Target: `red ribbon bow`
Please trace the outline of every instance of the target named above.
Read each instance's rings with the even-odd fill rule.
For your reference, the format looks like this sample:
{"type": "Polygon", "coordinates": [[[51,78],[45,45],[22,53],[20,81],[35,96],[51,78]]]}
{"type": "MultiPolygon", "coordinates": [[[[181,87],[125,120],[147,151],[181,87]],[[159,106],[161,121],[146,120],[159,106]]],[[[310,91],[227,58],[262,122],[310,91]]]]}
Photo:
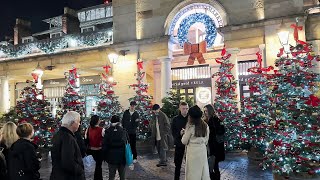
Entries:
{"type": "Polygon", "coordinates": [[[184,43],[184,55],[190,55],[188,59],[187,65],[193,65],[196,58],[198,60],[199,64],[203,64],[206,63],[202,53],[206,53],[207,51],[206,47],[207,45],[206,41],[203,41],[197,44],[191,44],[187,42],[184,43]]]}
{"type": "Polygon", "coordinates": [[[272,66],[270,66],[266,68],[262,68],[262,56],[260,52],[257,52],[256,55],[257,55],[257,59],[258,67],[253,67],[248,69],[248,72],[251,72],[255,74],[261,74],[263,72],[268,72],[274,69],[272,66]]]}
{"type": "Polygon", "coordinates": [[[299,29],[300,31],[304,28],[301,26],[296,25],[298,24],[291,24],[291,26],[290,27],[294,29],[294,37],[295,41],[298,41],[299,38],[298,33],[299,29]]]}
{"type": "Polygon", "coordinates": [[[143,68],[143,61],[138,61],[137,64],[139,70],[142,70],[143,68]]]}
{"type": "Polygon", "coordinates": [[[107,75],[109,73],[109,69],[112,67],[108,65],[105,66],[103,66],[103,70],[104,68],[107,75]]]}

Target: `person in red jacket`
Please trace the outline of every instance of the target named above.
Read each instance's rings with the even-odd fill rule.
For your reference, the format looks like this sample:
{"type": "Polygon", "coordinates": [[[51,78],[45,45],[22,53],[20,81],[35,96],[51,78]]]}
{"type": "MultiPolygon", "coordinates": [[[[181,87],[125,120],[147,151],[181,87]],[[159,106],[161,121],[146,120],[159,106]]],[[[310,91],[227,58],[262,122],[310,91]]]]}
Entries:
{"type": "Polygon", "coordinates": [[[103,159],[102,154],[102,142],[104,134],[104,128],[100,127],[99,125],[101,121],[100,122],[99,116],[95,115],[91,116],[90,127],[86,130],[85,137],[89,141],[88,143],[88,147],[87,154],[91,154],[96,162],[96,165],[94,175],[94,180],[103,180],[102,173],[102,163],[103,159]]]}

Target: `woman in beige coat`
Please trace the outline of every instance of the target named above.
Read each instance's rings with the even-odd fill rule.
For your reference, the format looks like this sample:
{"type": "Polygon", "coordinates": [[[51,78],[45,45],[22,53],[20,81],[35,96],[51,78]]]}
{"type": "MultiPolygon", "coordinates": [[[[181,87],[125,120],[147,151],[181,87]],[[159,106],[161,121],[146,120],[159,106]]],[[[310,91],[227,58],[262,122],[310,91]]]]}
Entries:
{"type": "Polygon", "coordinates": [[[209,136],[209,128],[207,124],[201,119],[202,113],[201,109],[197,106],[193,106],[188,110],[189,117],[187,125],[185,131],[184,128],[181,132],[183,135],[181,142],[186,145],[186,159],[185,174],[186,172],[185,180],[210,180],[206,146],[208,142],[209,136]]]}

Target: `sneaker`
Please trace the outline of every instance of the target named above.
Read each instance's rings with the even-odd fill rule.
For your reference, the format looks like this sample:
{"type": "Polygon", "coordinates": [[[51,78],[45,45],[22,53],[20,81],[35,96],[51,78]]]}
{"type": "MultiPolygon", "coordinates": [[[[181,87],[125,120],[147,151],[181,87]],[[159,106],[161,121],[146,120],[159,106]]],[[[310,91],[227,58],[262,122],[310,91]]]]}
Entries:
{"type": "Polygon", "coordinates": [[[137,159],[133,159],[133,163],[137,163],[137,159]]]}
{"type": "Polygon", "coordinates": [[[164,163],[160,163],[156,165],[157,167],[166,166],[168,165],[164,163]]]}

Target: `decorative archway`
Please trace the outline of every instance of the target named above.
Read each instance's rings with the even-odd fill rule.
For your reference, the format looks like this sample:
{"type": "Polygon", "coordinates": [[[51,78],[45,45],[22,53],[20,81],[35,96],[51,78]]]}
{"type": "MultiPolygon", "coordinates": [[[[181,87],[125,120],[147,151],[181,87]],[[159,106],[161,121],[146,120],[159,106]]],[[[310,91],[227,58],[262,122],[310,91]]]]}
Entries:
{"type": "Polygon", "coordinates": [[[188,42],[188,37],[187,39],[188,32],[191,26],[196,23],[199,22],[204,24],[206,28],[206,35],[205,39],[207,43],[207,47],[211,47],[214,43],[215,38],[217,34],[217,32],[215,24],[212,20],[211,17],[206,14],[202,13],[196,13],[188,16],[182,20],[178,29],[178,33],[177,35],[179,43],[181,46],[186,42],[188,42]]]}

